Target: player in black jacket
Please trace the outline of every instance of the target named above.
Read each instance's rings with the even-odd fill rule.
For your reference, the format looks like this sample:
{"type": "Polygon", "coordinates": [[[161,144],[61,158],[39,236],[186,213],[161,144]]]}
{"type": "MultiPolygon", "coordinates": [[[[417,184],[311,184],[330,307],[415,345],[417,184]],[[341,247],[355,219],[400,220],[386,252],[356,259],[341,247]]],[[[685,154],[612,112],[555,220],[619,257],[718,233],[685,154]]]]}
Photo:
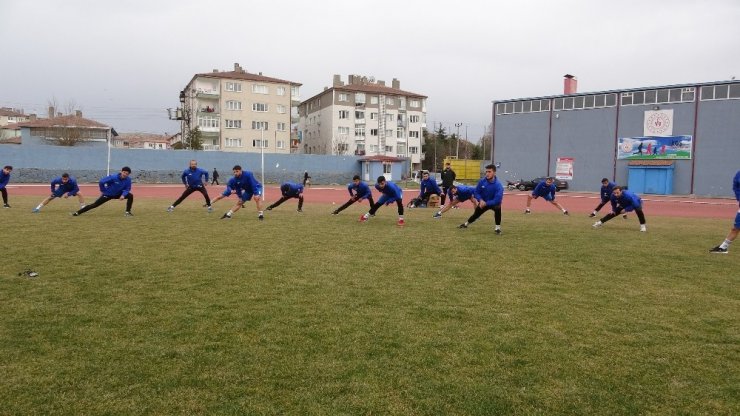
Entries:
{"type": "Polygon", "coordinates": [[[450,188],[454,183],[456,177],[456,173],[451,169],[449,161],[445,164],[445,168],[441,174],[442,184],[441,206],[445,205],[446,196],[447,196],[450,188]]]}

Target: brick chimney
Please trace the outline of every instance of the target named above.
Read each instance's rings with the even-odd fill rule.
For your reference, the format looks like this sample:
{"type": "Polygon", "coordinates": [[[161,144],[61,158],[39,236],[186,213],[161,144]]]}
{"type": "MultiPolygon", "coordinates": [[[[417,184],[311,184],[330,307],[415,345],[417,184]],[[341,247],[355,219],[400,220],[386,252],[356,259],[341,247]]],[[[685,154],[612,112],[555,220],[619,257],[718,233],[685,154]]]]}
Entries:
{"type": "Polygon", "coordinates": [[[577,78],[573,75],[567,74],[565,75],[564,76],[564,94],[568,95],[569,94],[573,94],[577,93],[577,78]]]}
{"type": "Polygon", "coordinates": [[[333,76],[333,87],[335,87],[342,86],[343,84],[341,80],[341,76],[337,74],[336,74],[334,75],[333,76]]]}
{"type": "Polygon", "coordinates": [[[52,106],[49,106],[48,109],[48,118],[54,118],[55,110],[56,109],[52,106]]]}
{"type": "Polygon", "coordinates": [[[82,118],[83,115],[81,110],[75,110],[75,116],[79,118],[82,118]]]}
{"type": "Polygon", "coordinates": [[[392,83],[392,88],[395,89],[400,89],[400,80],[393,78],[392,83]]]}
{"type": "Polygon", "coordinates": [[[348,85],[354,85],[355,83],[355,76],[353,75],[348,75],[348,85]]]}
{"type": "Polygon", "coordinates": [[[29,115],[29,117],[30,121],[34,121],[37,120],[37,115],[32,113],[32,114],[29,115]]]}

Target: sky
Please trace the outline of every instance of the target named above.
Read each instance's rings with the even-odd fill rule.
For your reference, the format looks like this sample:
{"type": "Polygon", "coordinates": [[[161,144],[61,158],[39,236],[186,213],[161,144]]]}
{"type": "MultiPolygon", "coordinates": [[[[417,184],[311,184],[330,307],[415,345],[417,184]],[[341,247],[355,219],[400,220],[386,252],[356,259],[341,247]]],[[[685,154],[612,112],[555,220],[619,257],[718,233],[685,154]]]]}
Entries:
{"type": "Polygon", "coordinates": [[[45,115],[50,101],[62,108],[82,109],[84,116],[112,126],[119,132],[173,133],[179,131],[179,123],[168,120],[166,109],[179,106],[178,94],[196,73],[233,69],[236,61],[247,71],[301,83],[301,99],[307,99],[331,85],[333,75],[360,74],[388,82],[398,77],[404,90],[427,95],[427,127],[441,123],[449,132],[456,133],[455,123],[462,123],[460,135],[476,142],[490,123],[492,100],[562,94],[564,73],[577,76],[579,92],[726,80],[740,75],[740,0],[619,0],[551,0],[365,1],[147,0],[110,1],[106,0],[0,0],[0,37],[3,41],[3,62],[0,66],[0,106],[24,109],[26,113],[45,115]]]}

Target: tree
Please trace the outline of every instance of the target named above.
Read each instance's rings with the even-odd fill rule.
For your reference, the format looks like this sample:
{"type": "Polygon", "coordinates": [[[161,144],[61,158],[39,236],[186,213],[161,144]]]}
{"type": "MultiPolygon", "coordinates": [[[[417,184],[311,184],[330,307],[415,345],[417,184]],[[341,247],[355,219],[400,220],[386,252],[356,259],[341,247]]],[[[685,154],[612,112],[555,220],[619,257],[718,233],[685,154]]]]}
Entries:
{"type": "Polygon", "coordinates": [[[183,149],[196,150],[202,150],[203,146],[202,137],[203,135],[198,126],[194,128],[189,130],[187,135],[186,140],[183,144],[183,149]]]}
{"type": "Polygon", "coordinates": [[[332,154],[337,155],[347,155],[349,148],[347,141],[347,135],[340,135],[338,136],[334,136],[332,140],[332,154]]]}
{"type": "Polygon", "coordinates": [[[74,100],[68,101],[64,106],[63,112],[56,112],[59,108],[56,98],[53,97],[47,101],[49,112],[49,119],[54,122],[43,131],[43,135],[50,143],[61,146],[74,146],[79,143],[94,138],[98,138],[99,131],[93,131],[79,126],[74,117],[77,113],[81,111],[74,100]]]}

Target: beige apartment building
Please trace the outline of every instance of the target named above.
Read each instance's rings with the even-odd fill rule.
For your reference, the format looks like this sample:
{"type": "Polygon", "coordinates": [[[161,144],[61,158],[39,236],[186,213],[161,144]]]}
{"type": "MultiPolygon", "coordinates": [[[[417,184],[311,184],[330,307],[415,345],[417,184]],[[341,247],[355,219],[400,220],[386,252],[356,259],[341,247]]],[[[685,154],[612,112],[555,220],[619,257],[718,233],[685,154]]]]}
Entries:
{"type": "Polygon", "coordinates": [[[218,150],[236,152],[291,153],[291,110],[299,101],[299,83],[250,73],[235,62],[233,71],[224,71],[214,70],[210,73],[195,74],[180,95],[181,109],[178,109],[177,119],[183,120],[183,140],[187,140],[189,130],[198,127],[202,133],[204,150],[218,150]]]}
{"type": "Polygon", "coordinates": [[[384,81],[357,75],[349,75],[346,85],[341,79],[340,75],[334,75],[332,88],[327,87],[320,93],[299,104],[298,108],[299,120],[298,127],[301,143],[300,152],[310,154],[331,154],[338,155],[349,154],[373,156],[377,155],[410,158],[412,171],[419,169],[424,156],[421,153],[422,131],[426,126],[426,96],[406,91],[400,89],[400,81],[394,78],[390,86],[386,86],[384,81]]]}

